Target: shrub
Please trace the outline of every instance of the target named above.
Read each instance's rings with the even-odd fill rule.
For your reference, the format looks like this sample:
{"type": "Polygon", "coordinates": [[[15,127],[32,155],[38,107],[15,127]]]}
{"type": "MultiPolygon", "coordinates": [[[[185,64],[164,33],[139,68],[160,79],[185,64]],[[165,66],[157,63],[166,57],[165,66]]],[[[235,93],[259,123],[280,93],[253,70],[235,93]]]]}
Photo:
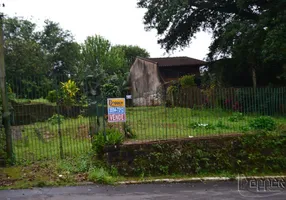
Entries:
{"type": "Polygon", "coordinates": [[[8,91],[7,92],[8,98],[9,100],[13,100],[16,99],[16,95],[13,91],[10,85],[8,83],[7,88],[8,91]]]}
{"type": "Polygon", "coordinates": [[[84,116],[80,114],[80,115],[77,116],[77,119],[81,119],[79,120],[84,119],[84,116]]]}
{"type": "Polygon", "coordinates": [[[54,103],[57,101],[57,91],[55,90],[51,90],[53,91],[49,91],[48,94],[46,98],[49,102],[54,103]]]}
{"type": "Polygon", "coordinates": [[[223,129],[229,129],[230,127],[224,124],[223,124],[222,120],[219,120],[216,125],[216,127],[223,129]]]}
{"type": "Polygon", "coordinates": [[[64,116],[57,114],[55,114],[47,120],[51,125],[55,125],[59,123],[62,124],[65,118],[64,117],[64,116]]]}
{"type": "Polygon", "coordinates": [[[135,139],[136,137],[136,135],[134,131],[129,124],[125,122],[124,124],[123,122],[123,127],[126,139],[127,138],[135,139]]]}
{"type": "Polygon", "coordinates": [[[242,113],[236,112],[234,113],[233,113],[231,117],[230,116],[228,120],[232,122],[237,122],[245,119],[244,118],[244,117],[242,113]]]}
{"type": "Polygon", "coordinates": [[[110,83],[105,83],[107,84],[103,84],[101,88],[101,93],[102,91],[103,96],[111,98],[117,97],[121,95],[120,92],[120,90],[118,86],[110,83]]]}
{"type": "Polygon", "coordinates": [[[88,97],[84,94],[82,94],[80,98],[80,104],[84,106],[88,106],[88,97]]]}
{"type": "Polygon", "coordinates": [[[250,121],[249,125],[251,129],[258,130],[263,130],[272,131],[276,129],[276,123],[273,118],[266,116],[261,116],[263,117],[259,117],[254,119],[250,121]]]}
{"type": "Polygon", "coordinates": [[[196,86],[195,80],[195,76],[193,75],[186,75],[184,76],[183,76],[179,79],[180,85],[184,88],[196,86]]]}
{"type": "Polygon", "coordinates": [[[167,93],[168,95],[172,95],[176,92],[178,91],[178,87],[174,85],[172,85],[167,88],[167,93]]]}
{"type": "Polygon", "coordinates": [[[250,131],[251,130],[249,126],[243,126],[239,128],[241,129],[240,130],[245,133],[250,131]]]}
{"type": "Polygon", "coordinates": [[[102,131],[97,134],[99,135],[95,135],[93,139],[92,146],[93,150],[95,151],[98,156],[102,156],[104,149],[105,146],[111,146],[118,145],[122,144],[124,136],[120,133],[120,131],[116,129],[107,129],[106,132],[106,140],[102,131]]]}
{"type": "Polygon", "coordinates": [[[178,93],[179,89],[177,85],[172,85],[168,87],[167,90],[167,98],[166,105],[167,107],[172,106],[174,106],[175,102],[178,97],[178,93]]]}
{"type": "Polygon", "coordinates": [[[103,168],[94,168],[90,170],[88,175],[88,179],[91,181],[104,184],[113,184],[114,182],[114,180],[112,176],[103,168]]]}
{"type": "Polygon", "coordinates": [[[79,90],[79,89],[76,84],[75,81],[69,80],[68,81],[64,83],[60,83],[62,84],[63,97],[64,103],[68,105],[72,105],[74,103],[76,95],[79,90]]]}

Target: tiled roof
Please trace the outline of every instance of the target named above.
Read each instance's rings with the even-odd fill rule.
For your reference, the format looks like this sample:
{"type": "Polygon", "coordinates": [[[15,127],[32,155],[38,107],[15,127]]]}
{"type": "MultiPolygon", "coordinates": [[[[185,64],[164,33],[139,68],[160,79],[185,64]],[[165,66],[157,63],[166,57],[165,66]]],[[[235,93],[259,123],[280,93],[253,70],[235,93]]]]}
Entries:
{"type": "Polygon", "coordinates": [[[163,57],[161,58],[145,58],[143,59],[148,60],[152,62],[157,63],[159,67],[163,67],[180,66],[201,66],[206,64],[206,62],[201,60],[196,59],[188,57],[163,57]]]}

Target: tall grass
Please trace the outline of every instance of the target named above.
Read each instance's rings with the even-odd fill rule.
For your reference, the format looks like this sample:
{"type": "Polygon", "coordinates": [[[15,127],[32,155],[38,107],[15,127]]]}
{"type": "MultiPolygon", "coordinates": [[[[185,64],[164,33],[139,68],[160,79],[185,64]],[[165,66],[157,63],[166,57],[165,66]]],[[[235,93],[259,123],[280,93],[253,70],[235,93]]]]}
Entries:
{"type": "MultiPolygon", "coordinates": [[[[256,115],[244,115],[240,113],[233,112],[220,109],[201,109],[179,108],[171,108],[156,106],[158,107],[131,107],[127,108],[127,121],[128,125],[136,135],[136,139],[125,139],[125,142],[129,142],[185,138],[201,136],[217,135],[239,133],[244,133],[250,131],[249,123],[258,116],[256,115]]],[[[57,123],[53,125],[47,121],[18,127],[22,132],[21,138],[14,138],[14,152],[18,161],[28,161],[50,159],[60,159],[60,145],[62,145],[63,153],[64,157],[72,157],[90,151],[91,147],[91,143],[89,135],[89,119],[85,117],[80,117],[76,119],[66,119],[60,124],[57,123]]],[[[286,117],[275,117],[274,119],[278,126],[282,124],[286,124],[286,117]]],[[[123,134],[122,124],[112,124],[113,128],[119,128],[123,134]]],[[[112,126],[106,122],[106,129],[112,126]]],[[[102,129],[102,123],[104,119],[100,119],[102,129]]]]}
{"type": "Polygon", "coordinates": [[[29,125],[17,127],[22,133],[21,138],[14,138],[14,151],[16,156],[16,160],[20,162],[29,161],[51,159],[60,159],[60,145],[62,144],[63,149],[63,153],[65,157],[71,157],[79,155],[85,152],[90,151],[91,145],[89,134],[89,129],[88,118],[81,118],[79,119],[65,119],[62,124],[58,125],[59,124],[51,125],[50,123],[46,122],[37,123],[29,125]],[[62,136],[60,140],[60,135],[62,136]]]}
{"type": "MultiPolygon", "coordinates": [[[[137,136],[137,140],[145,140],[168,139],[183,138],[201,136],[216,135],[236,133],[243,133],[248,130],[249,122],[253,119],[257,117],[257,115],[243,115],[244,114],[230,111],[226,111],[221,109],[201,109],[179,108],[153,107],[136,107],[127,109],[127,119],[137,136]],[[237,115],[242,115],[242,119],[234,120],[230,120],[235,117],[236,119],[237,115]]],[[[286,119],[282,117],[275,117],[274,120],[281,124],[286,123],[286,119]]]]}

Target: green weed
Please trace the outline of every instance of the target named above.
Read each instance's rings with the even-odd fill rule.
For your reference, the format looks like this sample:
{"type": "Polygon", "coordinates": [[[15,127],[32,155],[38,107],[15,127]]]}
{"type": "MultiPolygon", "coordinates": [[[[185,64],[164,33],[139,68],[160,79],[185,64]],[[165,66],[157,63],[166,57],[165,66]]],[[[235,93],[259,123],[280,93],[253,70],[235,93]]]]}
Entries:
{"type": "Polygon", "coordinates": [[[230,116],[228,120],[231,122],[238,122],[245,119],[244,118],[244,117],[242,113],[236,112],[234,113],[233,113],[231,117],[230,116]]]}
{"type": "Polygon", "coordinates": [[[103,151],[106,146],[110,146],[119,145],[123,143],[123,140],[124,138],[122,134],[119,130],[115,129],[106,129],[105,133],[103,132],[99,132],[99,134],[94,136],[92,144],[93,149],[99,157],[100,156],[103,154],[103,151]]]}
{"type": "Polygon", "coordinates": [[[47,120],[51,125],[55,125],[59,123],[60,124],[62,124],[65,119],[64,116],[63,116],[59,114],[55,114],[47,120]]]}
{"type": "Polygon", "coordinates": [[[255,130],[263,130],[272,131],[276,129],[276,125],[277,125],[274,119],[270,117],[266,116],[262,116],[262,117],[255,118],[252,120],[251,120],[249,124],[250,128],[254,129],[255,130]]]}
{"type": "Polygon", "coordinates": [[[94,168],[90,170],[88,176],[88,180],[91,181],[98,183],[105,184],[114,184],[115,181],[113,177],[103,168],[94,168]]]}

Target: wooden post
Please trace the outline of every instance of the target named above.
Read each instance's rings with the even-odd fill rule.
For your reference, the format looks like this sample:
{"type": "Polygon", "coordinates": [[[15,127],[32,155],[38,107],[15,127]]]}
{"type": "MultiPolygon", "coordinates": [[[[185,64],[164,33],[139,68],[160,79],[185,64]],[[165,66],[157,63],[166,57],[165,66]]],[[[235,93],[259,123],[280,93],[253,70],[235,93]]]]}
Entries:
{"type": "Polygon", "coordinates": [[[3,114],[2,112],[3,123],[5,131],[6,141],[6,149],[7,157],[11,165],[12,164],[14,163],[13,154],[12,139],[10,121],[10,114],[9,110],[7,93],[6,86],[6,75],[5,71],[4,52],[4,42],[3,23],[3,14],[0,13],[0,83],[2,102],[2,106],[3,114]]]}

